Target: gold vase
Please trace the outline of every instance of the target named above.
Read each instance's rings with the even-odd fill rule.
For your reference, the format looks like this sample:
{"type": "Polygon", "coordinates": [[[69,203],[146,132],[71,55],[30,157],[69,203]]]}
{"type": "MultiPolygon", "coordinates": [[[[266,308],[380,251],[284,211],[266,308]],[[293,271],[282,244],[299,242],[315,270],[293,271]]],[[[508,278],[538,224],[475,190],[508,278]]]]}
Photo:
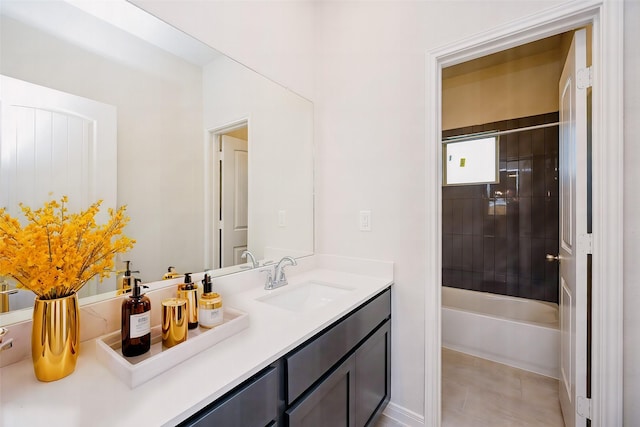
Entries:
{"type": "Polygon", "coordinates": [[[77,295],[75,293],[68,296],[50,300],[42,300],[36,297],[33,313],[33,321],[31,345],[32,349],[32,357],[35,374],[38,380],[46,382],[58,380],[70,374],[74,371],[79,351],[79,311],[77,295]]]}

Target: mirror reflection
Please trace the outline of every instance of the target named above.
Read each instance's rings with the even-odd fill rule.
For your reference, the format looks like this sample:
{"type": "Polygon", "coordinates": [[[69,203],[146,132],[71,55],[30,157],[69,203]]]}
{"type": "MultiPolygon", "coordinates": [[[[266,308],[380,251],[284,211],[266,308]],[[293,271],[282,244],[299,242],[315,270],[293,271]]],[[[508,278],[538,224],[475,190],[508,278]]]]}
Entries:
{"type": "MultiPolygon", "coordinates": [[[[214,274],[226,274],[254,265],[243,254],[247,249],[260,262],[278,259],[283,255],[304,256],[313,252],[313,180],[312,133],[313,107],[310,102],[125,2],[115,2],[11,1],[0,3],[0,59],[2,119],[0,146],[0,204],[17,217],[19,201],[34,207],[68,194],[70,211],[81,209],[97,199],[104,200],[101,210],[126,204],[131,219],[125,233],[137,241],[133,250],[115,263],[123,270],[126,259],[144,282],[159,281],[172,265],[178,273],[216,269],[214,274]]],[[[33,294],[23,291],[2,297],[12,310],[33,305],[33,294]]],[[[114,274],[108,282],[87,284],[82,291],[88,294],[105,293],[114,296],[118,277],[114,274]]]]}

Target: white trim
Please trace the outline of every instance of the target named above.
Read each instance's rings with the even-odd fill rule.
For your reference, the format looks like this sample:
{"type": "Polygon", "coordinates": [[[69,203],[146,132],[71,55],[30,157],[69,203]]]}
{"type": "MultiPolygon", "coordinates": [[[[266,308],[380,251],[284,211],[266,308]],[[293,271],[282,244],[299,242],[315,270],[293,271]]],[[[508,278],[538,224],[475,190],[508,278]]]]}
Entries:
{"type": "Polygon", "coordinates": [[[425,295],[425,397],[424,411],[425,425],[436,427],[441,425],[441,285],[442,255],[441,251],[442,231],[442,192],[441,188],[442,180],[442,148],[440,142],[442,133],[441,88],[442,71],[436,52],[429,52],[427,56],[426,71],[427,75],[426,82],[426,168],[427,172],[426,193],[427,205],[425,211],[426,215],[426,250],[425,269],[427,273],[425,295]]]}
{"type": "Polygon", "coordinates": [[[396,426],[398,423],[408,427],[424,427],[424,417],[392,402],[389,402],[385,408],[380,419],[377,424],[383,427],[387,425],[396,426]],[[387,418],[390,421],[386,421],[387,418]]]}
{"type": "Polygon", "coordinates": [[[571,1],[453,44],[428,52],[426,58],[426,163],[427,167],[426,186],[426,272],[425,317],[425,425],[439,426],[441,418],[441,352],[441,185],[441,67],[453,65],[583,26],[589,23],[593,24],[593,63],[594,67],[593,102],[593,215],[592,350],[592,390],[593,412],[592,426],[622,426],[622,403],[623,367],[622,363],[623,215],[622,185],[623,177],[623,2],[612,0],[571,1]]]}
{"type": "Polygon", "coordinates": [[[599,15],[595,18],[598,25],[594,25],[593,64],[593,152],[593,222],[592,325],[592,426],[623,426],[623,278],[623,162],[624,155],[623,116],[623,1],[605,1],[599,15]]]}

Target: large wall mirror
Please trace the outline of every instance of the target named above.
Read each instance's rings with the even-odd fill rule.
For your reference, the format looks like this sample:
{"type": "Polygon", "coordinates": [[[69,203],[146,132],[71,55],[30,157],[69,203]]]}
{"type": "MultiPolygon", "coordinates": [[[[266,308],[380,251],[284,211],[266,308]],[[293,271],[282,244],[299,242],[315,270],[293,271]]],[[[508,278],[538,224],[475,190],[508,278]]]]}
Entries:
{"type": "MultiPolygon", "coordinates": [[[[126,1],[19,1],[3,0],[0,4],[0,58],[2,121],[0,148],[0,204],[17,216],[19,201],[35,207],[49,199],[69,195],[72,210],[103,198],[103,208],[125,205],[131,219],[125,233],[138,241],[132,251],[116,259],[119,270],[128,259],[145,283],[160,280],[170,265],[179,273],[213,270],[215,275],[233,273],[250,266],[240,256],[246,248],[261,262],[278,260],[281,255],[304,256],[313,253],[313,107],[312,103],[161,21],[126,1]]],[[[117,281],[115,273],[110,281],[86,285],[81,294],[93,300],[116,295],[117,281]]],[[[33,295],[27,290],[8,297],[10,310],[33,306],[33,295]]]]}

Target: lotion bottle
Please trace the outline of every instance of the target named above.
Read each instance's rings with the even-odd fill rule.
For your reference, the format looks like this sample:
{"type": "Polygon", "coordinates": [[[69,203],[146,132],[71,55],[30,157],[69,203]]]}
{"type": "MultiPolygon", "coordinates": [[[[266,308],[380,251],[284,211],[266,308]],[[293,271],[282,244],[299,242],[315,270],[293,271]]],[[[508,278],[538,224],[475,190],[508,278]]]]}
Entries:
{"type": "Polygon", "coordinates": [[[192,282],[190,273],[185,273],[184,283],[179,285],[178,286],[177,298],[183,299],[187,299],[187,311],[188,329],[194,329],[198,327],[198,308],[197,287],[192,282]]]}
{"type": "Polygon", "coordinates": [[[223,323],[223,312],[222,299],[219,294],[212,292],[212,285],[210,276],[206,273],[202,282],[204,290],[199,302],[199,325],[205,328],[212,328],[223,323]]]}
{"type": "Polygon", "coordinates": [[[151,304],[149,298],[141,293],[140,279],[133,277],[133,285],[131,293],[122,303],[121,333],[122,343],[122,352],[124,356],[129,357],[141,355],[149,351],[151,344],[151,304]]]}

